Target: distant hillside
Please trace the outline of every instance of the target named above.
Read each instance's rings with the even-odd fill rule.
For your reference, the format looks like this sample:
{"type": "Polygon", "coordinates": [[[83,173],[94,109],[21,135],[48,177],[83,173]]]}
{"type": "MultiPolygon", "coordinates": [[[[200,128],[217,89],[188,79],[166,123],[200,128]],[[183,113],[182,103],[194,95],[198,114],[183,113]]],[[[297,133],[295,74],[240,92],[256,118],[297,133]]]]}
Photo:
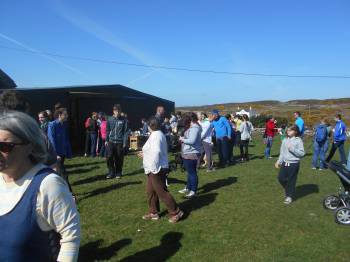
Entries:
{"type": "Polygon", "coordinates": [[[345,120],[350,124],[350,98],[341,98],[337,99],[332,99],[320,100],[316,99],[300,100],[294,100],[283,102],[273,100],[269,101],[256,101],[240,103],[232,103],[187,107],[178,107],[176,111],[198,111],[209,112],[215,109],[219,109],[224,114],[236,112],[239,109],[249,110],[251,108],[261,114],[278,116],[279,117],[284,117],[292,121],[294,111],[300,111],[305,119],[307,125],[313,125],[321,120],[321,118],[328,118],[331,122],[335,113],[339,113],[343,114],[345,120]]]}

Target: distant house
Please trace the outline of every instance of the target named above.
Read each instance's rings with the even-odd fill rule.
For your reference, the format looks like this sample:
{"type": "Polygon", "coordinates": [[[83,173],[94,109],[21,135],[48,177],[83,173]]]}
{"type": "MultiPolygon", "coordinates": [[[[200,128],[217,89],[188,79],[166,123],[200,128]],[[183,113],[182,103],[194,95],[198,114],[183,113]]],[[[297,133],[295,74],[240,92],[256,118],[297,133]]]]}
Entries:
{"type": "Polygon", "coordinates": [[[250,107],[249,111],[243,110],[245,109],[240,110],[239,109],[238,107],[239,112],[238,110],[236,113],[236,115],[240,115],[242,116],[246,114],[249,118],[254,117],[260,116],[258,115],[260,114],[256,111],[251,108],[253,107],[250,107]]]}
{"type": "Polygon", "coordinates": [[[93,112],[104,112],[111,116],[113,104],[121,104],[123,112],[127,113],[130,129],[135,130],[141,127],[141,119],[150,117],[155,114],[156,108],[159,105],[164,106],[167,113],[174,112],[175,106],[174,102],[157,97],[120,85],[96,85],[92,86],[76,86],[64,87],[42,88],[20,88],[12,89],[24,96],[30,106],[30,114],[36,118],[38,112],[48,109],[53,110],[54,105],[59,102],[68,109],[69,116],[71,140],[73,148],[76,152],[83,151],[85,135],[84,123],[86,119],[93,112]]]}

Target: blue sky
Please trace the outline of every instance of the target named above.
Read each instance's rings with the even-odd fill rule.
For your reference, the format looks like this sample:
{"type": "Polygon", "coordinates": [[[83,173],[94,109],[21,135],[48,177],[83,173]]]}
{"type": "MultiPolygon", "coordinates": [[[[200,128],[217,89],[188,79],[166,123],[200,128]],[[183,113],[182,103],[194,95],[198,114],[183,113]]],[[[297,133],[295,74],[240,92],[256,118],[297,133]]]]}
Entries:
{"type": "Polygon", "coordinates": [[[180,0],[174,1],[127,1],[105,0],[94,1],[42,0],[23,1],[15,0],[2,0],[0,22],[0,67],[12,77],[20,87],[37,87],[102,84],[122,84],[135,89],[175,101],[177,106],[250,101],[270,99],[286,101],[293,99],[350,97],[350,79],[324,79],[253,77],[163,70],[75,60],[9,50],[3,47],[18,48],[28,50],[141,64],[193,68],[222,71],[275,74],[303,74],[350,75],[350,4],[349,0],[337,1],[316,0],[302,1],[277,0],[233,1],[180,0]]]}

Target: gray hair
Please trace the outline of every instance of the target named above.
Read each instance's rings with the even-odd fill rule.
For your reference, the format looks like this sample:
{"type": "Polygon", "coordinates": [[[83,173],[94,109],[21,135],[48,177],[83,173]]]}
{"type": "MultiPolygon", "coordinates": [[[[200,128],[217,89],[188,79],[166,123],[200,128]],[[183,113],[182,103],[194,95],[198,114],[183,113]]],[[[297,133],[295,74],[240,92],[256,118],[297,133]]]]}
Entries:
{"type": "Polygon", "coordinates": [[[44,163],[47,158],[47,152],[46,139],[44,134],[39,127],[35,120],[30,116],[24,113],[17,111],[10,111],[2,111],[0,114],[0,130],[5,130],[11,133],[21,140],[22,142],[30,144],[32,147],[32,151],[30,157],[31,161],[35,163],[44,163]]]}

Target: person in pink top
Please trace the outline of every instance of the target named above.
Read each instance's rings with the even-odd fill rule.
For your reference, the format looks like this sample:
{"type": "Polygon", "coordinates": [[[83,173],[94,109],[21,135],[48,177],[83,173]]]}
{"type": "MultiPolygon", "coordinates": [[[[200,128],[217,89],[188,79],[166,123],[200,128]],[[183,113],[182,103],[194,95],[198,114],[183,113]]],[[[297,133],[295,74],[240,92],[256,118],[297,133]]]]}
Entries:
{"type": "Polygon", "coordinates": [[[102,116],[101,119],[100,127],[99,132],[99,136],[100,136],[102,141],[101,142],[101,148],[99,154],[100,157],[105,157],[105,148],[106,136],[106,132],[107,122],[105,116],[102,116]]]}

